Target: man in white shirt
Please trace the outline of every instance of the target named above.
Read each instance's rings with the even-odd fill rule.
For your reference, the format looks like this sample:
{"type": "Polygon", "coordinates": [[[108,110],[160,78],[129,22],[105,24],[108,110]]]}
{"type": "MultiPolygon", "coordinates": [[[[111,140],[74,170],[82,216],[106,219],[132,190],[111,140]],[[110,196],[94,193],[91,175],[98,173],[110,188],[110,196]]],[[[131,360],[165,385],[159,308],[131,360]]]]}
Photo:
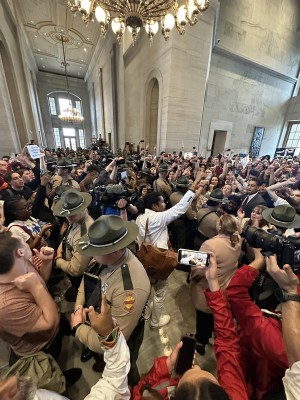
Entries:
{"type": "MultiPolygon", "coordinates": [[[[167,210],[164,200],[161,194],[157,192],[153,192],[144,197],[145,208],[145,213],[138,216],[136,222],[139,228],[138,243],[140,247],[145,235],[146,224],[148,220],[148,234],[146,235],[145,242],[150,243],[161,249],[168,249],[168,241],[169,239],[167,226],[187,211],[195,197],[196,199],[200,194],[202,187],[195,192],[200,179],[200,175],[187,192],[177,204],[171,208],[167,210]]],[[[170,315],[161,315],[167,288],[167,280],[150,280],[155,293],[153,299],[153,303],[152,310],[148,300],[145,315],[145,321],[151,317],[150,326],[152,328],[159,328],[169,323],[170,319],[170,315]]]]}

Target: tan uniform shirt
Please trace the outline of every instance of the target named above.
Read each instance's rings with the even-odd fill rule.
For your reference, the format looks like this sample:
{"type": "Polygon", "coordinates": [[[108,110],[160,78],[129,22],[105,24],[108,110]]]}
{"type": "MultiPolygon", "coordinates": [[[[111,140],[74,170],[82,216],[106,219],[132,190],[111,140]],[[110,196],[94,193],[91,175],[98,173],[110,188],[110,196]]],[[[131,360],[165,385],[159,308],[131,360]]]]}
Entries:
{"type": "Polygon", "coordinates": [[[161,193],[164,198],[165,199],[169,199],[169,198],[172,193],[172,188],[170,184],[166,181],[161,178],[158,178],[155,182],[154,180],[153,186],[154,190],[160,193],[161,193]]]}
{"type": "MultiPolygon", "coordinates": [[[[119,260],[117,264],[111,265],[104,269],[100,274],[102,285],[107,284],[106,298],[111,305],[111,313],[113,317],[117,319],[121,330],[127,341],[136,326],[144,308],[150,293],[150,282],[143,266],[130,250],[126,249],[124,256],[119,260]],[[128,266],[133,287],[133,290],[124,290],[124,286],[121,269],[123,264],[127,264],[128,266]]],[[[100,352],[101,348],[97,333],[88,325],[83,324],[79,326],[76,332],[76,337],[85,345],[95,352],[100,352]]],[[[83,279],[79,288],[76,302],[76,306],[85,304],[84,287],[83,279]]]]}
{"type": "MultiPolygon", "coordinates": [[[[193,200],[193,201],[188,209],[185,214],[188,219],[191,220],[196,219],[197,217],[197,212],[196,205],[197,201],[195,200],[193,200]]],[[[171,194],[170,198],[170,202],[171,206],[177,205],[184,195],[184,194],[179,192],[175,192],[171,194]]]]}
{"type": "MultiPolygon", "coordinates": [[[[61,269],[65,272],[73,276],[78,276],[82,275],[85,271],[90,261],[91,257],[85,257],[80,255],[76,250],[79,241],[82,236],[81,231],[81,225],[83,224],[74,223],[66,239],[69,245],[66,248],[66,258],[58,258],[56,261],[56,266],[61,269]],[[72,250],[69,250],[69,246],[72,250]]],[[[87,214],[83,223],[87,224],[86,225],[86,229],[87,231],[94,221],[91,217],[87,214]]]]}

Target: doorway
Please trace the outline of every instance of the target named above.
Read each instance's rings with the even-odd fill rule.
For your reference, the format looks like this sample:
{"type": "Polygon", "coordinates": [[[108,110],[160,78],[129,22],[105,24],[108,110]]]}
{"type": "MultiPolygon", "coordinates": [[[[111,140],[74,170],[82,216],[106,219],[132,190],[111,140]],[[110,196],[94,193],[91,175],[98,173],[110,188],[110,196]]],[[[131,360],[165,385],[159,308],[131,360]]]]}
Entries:
{"type": "Polygon", "coordinates": [[[157,137],[158,121],[159,99],[159,84],[157,79],[153,78],[150,82],[147,90],[146,109],[147,107],[146,120],[145,143],[149,145],[149,149],[153,149],[157,144],[157,137]]]}
{"type": "Polygon", "coordinates": [[[75,129],[73,128],[63,128],[63,135],[64,139],[65,147],[74,150],[75,152],[77,148],[76,141],[76,136],[75,129]]]}
{"type": "Polygon", "coordinates": [[[214,133],[212,146],[211,151],[211,156],[215,156],[220,153],[221,153],[225,150],[225,146],[227,134],[227,131],[217,130],[215,130],[214,133]]]}

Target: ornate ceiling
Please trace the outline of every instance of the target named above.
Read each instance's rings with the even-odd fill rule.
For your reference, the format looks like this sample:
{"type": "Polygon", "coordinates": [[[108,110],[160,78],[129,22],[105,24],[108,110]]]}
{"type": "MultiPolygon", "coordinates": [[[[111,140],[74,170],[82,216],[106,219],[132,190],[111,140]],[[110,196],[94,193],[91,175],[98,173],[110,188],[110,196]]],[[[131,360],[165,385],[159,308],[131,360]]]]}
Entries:
{"type": "Polygon", "coordinates": [[[80,15],[73,16],[66,8],[66,1],[62,0],[15,0],[15,6],[24,27],[39,70],[61,74],[64,74],[64,70],[61,64],[63,57],[62,46],[60,42],[60,34],[64,35],[69,40],[65,43],[66,49],[66,57],[68,64],[68,75],[83,78],[85,74],[100,36],[99,24],[92,22],[86,26],[83,22],[80,15]]]}

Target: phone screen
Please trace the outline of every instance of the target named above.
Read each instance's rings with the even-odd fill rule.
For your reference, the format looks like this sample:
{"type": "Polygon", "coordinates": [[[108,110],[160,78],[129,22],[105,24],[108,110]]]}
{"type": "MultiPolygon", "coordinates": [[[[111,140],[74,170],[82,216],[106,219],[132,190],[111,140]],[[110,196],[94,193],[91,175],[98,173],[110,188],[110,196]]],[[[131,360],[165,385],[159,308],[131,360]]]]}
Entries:
{"type": "MultiPolygon", "coordinates": [[[[86,303],[86,307],[88,307],[93,306],[95,311],[95,312],[99,313],[101,312],[102,294],[102,283],[101,278],[98,278],[98,284],[94,286],[95,280],[94,276],[93,278],[87,274],[84,275],[85,283],[88,287],[89,286],[93,285],[93,289],[89,292],[89,296],[86,303]]],[[[90,324],[88,313],[86,313],[86,324],[90,324]]]]}
{"type": "Polygon", "coordinates": [[[185,249],[179,249],[178,252],[178,263],[181,264],[193,266],[198,265],[207,268],[209,264],[209,256],[206,252],[196,251],[185,249]]]}
{"type": "Polygon", "coordinates": [[[178,356],[176,362],[175,370],[177,374],[182,375],[193,366],[193,362],[195,353],[196,343],[196,339],[192,337],[188,336],[183,336],[182,339],[183,345],[179,351],[178,356]]]}
{"type": "Polygon", "coordinates": [[[121,179],[124,180],[125,180],[128,174],[128,172],[127,171],[123,171],[122,173],[121,171],[121,179]]]}

